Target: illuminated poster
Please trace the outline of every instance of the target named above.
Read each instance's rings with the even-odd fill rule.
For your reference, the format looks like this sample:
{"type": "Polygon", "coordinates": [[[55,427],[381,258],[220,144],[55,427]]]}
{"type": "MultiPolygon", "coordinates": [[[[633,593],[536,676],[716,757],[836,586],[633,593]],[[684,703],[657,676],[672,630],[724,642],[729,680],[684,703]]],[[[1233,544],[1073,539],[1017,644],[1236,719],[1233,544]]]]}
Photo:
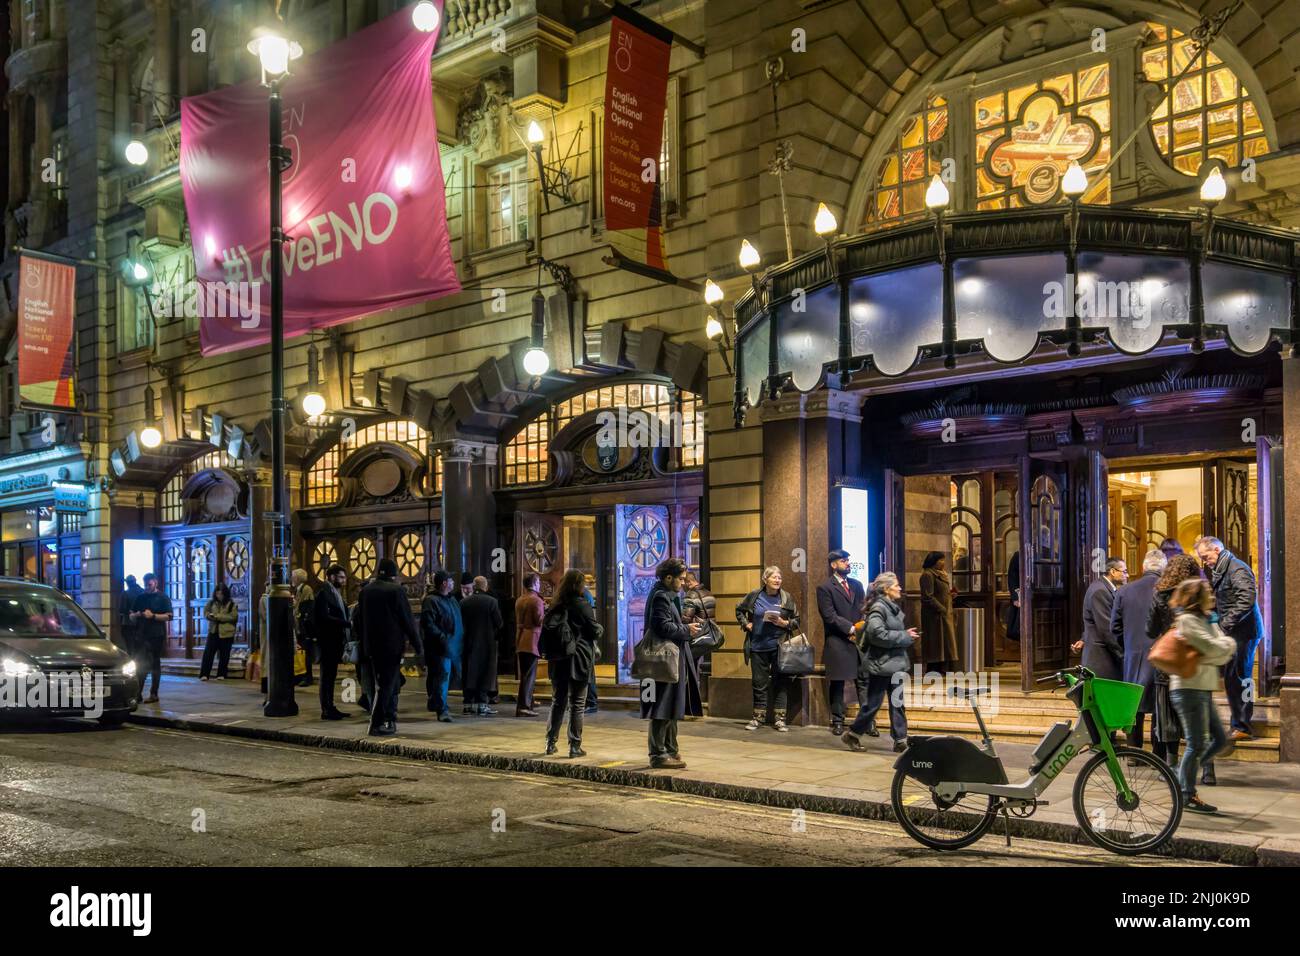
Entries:
{"type": "Polygon", "coordinates": [[[655,22],[617,3],[611,23],[604,119],[604,210],[606,235],[613,249],[624,258],[658,271],[668,272],[663,233],[662,187],[660,169],[672,33],[655,22]]]}
{"type": "Polygon", "coordinates": [[[869,492],[865,489],[842,487],[840,491],[840,547],[850,554],[850,575],[863,583],[864,587],[869,583],[868,566],[870,547],[868,524],[868,508],[869,492]]]}
{"type": "Polygon", "coordinates": [[[75,407],[75,266],[24,255],[20,258],[19,281],[18,326],[19,393],[21,401],[34,405],[71,409],[75,407]]]}

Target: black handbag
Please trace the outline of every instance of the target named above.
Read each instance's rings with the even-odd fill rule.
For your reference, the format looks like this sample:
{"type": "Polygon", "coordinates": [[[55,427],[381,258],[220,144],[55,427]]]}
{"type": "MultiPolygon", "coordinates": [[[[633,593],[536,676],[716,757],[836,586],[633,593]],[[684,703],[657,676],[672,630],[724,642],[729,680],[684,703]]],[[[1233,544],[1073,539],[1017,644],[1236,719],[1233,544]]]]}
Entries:
{"type": "Polygon", "coordinates": [[[784,676],[804,676],[812,673],[815,667],[815,649],[805,634],[798,634],[779,642],[777,650],[777,671],[784,676]]]}
{"type": "Polygon", "coordinates": [[[725,643],[725,636],[720,626],[714,621],[710,619],[705,619],[701,622],[706,626],[699,635],[692,639],[690,644],[693,657],[698,658],[709,654],[722,648],[725,643]]]}
{"type": "Polygon", "coordinates": [[[674,642],[659,638],[652,634],[645,634],[635,647],[631,675],[639,680],[648,680],[674,684],[678,682],[680,675],[680,649],[674,642]]]}

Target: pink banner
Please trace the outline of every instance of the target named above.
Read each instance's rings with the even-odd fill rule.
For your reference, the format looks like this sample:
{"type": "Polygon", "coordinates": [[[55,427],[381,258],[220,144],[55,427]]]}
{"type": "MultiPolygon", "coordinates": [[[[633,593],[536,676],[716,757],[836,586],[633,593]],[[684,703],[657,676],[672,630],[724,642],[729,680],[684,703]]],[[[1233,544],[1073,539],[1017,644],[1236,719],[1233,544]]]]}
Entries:
{"type": "MultiPolygon", "coordinates": [[[[461,291],[451,254],[431,84],[431,57],[439,32],[418,32],[407,8],[334,45],[291,63],[291,74],[281,83],[283,139],[293,163],[283,174],[283,300],[286,337],[345,322],[356,317],[461,291]]],[[[268,133],[268,91],[257,80],[182,100],[180,170],[196,265],[197,287],[183,307],[198,310],[203,355],[266,343],[270,336],[268,133]]]]}

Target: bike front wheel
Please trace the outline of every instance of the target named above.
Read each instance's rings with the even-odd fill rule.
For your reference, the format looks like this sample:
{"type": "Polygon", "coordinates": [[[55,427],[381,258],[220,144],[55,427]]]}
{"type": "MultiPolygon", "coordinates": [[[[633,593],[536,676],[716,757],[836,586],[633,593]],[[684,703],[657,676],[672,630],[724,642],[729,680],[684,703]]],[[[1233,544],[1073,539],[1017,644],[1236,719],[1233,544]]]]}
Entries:
{"type": "Polygon", "coordinates": [[[1117,854],[1132,855],[1156,850],[1170,839],[1181,821],[1182,797],[1176,778],[1164,761],[1141,749],[1122,747],[1114,750],[1133,798],[1126,801],[1113,779],[1104,752],[1099,752],[1083,767],[1074,785],[1073,806],[1076,818],[1085,835],[1093,844],[1117,854]]]}
{"type": "Polygon", "coordinates": [[[892,807],[896,819],[909,836],[925,846],[940,850],[956,850],[974,843],[984,835],[996,818],[996,799],[988,795],[962,794],[952,803],[940,799],[931,787],[911,776],[911,769],[899,769],[894,778],[891,790],[892,807]]]}

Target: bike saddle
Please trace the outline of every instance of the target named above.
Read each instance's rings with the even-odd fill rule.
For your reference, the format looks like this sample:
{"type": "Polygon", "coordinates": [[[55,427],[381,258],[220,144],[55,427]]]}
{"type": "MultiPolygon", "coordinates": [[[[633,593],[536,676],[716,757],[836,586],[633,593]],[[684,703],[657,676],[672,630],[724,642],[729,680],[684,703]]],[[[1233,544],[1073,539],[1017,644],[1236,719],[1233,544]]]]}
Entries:
{"type": "Polygon", "coordinates": [[[991,688],[983,687],[971,689],[961,688],[950,688],[950,692],[953,697],[959,699],[970,699],[980,695],[989,694],[993,692],[991,688]]]}

